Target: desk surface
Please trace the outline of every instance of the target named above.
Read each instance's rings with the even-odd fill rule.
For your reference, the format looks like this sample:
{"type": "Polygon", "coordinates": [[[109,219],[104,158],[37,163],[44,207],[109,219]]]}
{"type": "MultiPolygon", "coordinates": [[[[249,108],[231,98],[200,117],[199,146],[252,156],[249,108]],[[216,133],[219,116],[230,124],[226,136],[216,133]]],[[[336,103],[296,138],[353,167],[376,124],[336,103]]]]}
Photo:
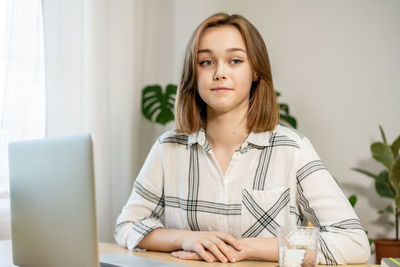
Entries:
{"type": "MultiPolygon", "coordinates": [[[[264,266],[278,266],[277,262],[268,262],[246,261],[235,263],[206,263],[201,261],[181,260],[177,259],[173,257],[168,253],[160,252],[139,251],[135,252],[131,252],[126,249],[124,249],[115,244],[111,243],[99,243],[99,254],[116,253],[123,253],[130,254],[138,256],[167,262],[171,262],[188,266],[205,266],[209,267],[218,266],[227,266],[242,267],[247,266],[251,267],[264,266]]],[[[0,267],[15,267],[12,262],[12,249],[10,240],[4,240],[0,242],[0,267]]],[[[355,267],[380,266],[378,265],[372,265],[367,264],[363,265],[350,265],[355,267]]]]}

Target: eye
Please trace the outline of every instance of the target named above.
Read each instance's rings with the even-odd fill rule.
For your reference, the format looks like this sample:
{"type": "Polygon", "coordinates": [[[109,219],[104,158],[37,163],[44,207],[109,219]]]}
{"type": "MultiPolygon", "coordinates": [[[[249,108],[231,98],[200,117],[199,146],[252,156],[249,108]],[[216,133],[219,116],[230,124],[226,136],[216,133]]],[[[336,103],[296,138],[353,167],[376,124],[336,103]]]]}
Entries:
{"type": "Polygon", "coordinates": [[[214,63],[210,60],[204,60],[200,62],[199,65],[204,66],[209,66],[213,64],[214,63]]]}
{"type": "Polygon", "coordinates": [[[243,62],[243,60],[237,59],[233,59],[231,62],[235,65],[239,64],[243,62]]]}

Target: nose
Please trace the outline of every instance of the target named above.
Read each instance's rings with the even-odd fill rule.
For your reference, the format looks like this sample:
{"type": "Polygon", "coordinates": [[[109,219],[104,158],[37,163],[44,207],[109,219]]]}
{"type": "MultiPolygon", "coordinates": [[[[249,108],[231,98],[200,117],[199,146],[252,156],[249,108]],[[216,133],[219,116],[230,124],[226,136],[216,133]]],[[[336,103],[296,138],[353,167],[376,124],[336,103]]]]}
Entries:
{"type": "Polygon", "coordinates": [[[223,67],[222,65],[224,64],[218,64],[218,65],[214,74],[213,79],[213,80],[217,81],[218,80],[222,80],[226,79],[226,75],[223,67]]]}

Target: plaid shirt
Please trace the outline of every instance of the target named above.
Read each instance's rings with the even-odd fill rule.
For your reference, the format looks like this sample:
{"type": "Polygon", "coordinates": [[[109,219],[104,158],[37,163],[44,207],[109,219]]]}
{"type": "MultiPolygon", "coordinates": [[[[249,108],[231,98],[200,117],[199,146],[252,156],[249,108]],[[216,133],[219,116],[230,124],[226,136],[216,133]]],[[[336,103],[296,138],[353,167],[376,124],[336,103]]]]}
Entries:
{"type": "Polygon", "coordinates": [[[334,265],[338,264],[364,262],[369,258],[370,248],[366,233],[352,207],[318,156],[309,140],[297,131],[279,124],[274,131],[257,133],[252,132],[240,148],[234,152],[229,166],[224,176],[206,139],[204,130],[188,135],[177,133],[173,131],[166,132],[154,144],[134,184],[132,194],[117,220],[115,239],[120,245],[132,250],[147,233],[156,228],[186,229],[196,231],[219,231],[232,234],[235,238],[260,237],[276,237],[279,227],[291,224],[306,225],[308,221],[320,228],[318,263],[334,265]]]}

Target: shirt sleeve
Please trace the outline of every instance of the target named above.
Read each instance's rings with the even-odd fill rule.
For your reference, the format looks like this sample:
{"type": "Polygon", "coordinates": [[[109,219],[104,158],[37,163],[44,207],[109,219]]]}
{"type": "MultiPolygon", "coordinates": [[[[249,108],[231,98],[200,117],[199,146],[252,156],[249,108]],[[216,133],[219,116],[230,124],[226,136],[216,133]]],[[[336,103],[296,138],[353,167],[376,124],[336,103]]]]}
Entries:
{"type": "Polygon", "coordinates": [[[161,144],[157,140],[151,150],[134,184],[132,192],[126,204],[123,208],[121,213],[117,219],[114,235],[115,240],[119,245],[127,248],[132,251],[145,235],[154,229],[159,228],[164,228],[163,219],[165,204],[164,205],[163,180],[163,170],[161,152],[161,144]]]}
{"type": "Polygon", "coordinates": [[[370,245],[366,233],[350,203],[324,165],[308,139],[304,137],[300,146],[298,164],[296,175],[297,181],[297,199],[302,213],[304,217],[313,223],[313,225],[320,228],[318,259],[319,264],[335,265],[340,264],[347,264],[364,263],[370,258],[370,245]]]}

